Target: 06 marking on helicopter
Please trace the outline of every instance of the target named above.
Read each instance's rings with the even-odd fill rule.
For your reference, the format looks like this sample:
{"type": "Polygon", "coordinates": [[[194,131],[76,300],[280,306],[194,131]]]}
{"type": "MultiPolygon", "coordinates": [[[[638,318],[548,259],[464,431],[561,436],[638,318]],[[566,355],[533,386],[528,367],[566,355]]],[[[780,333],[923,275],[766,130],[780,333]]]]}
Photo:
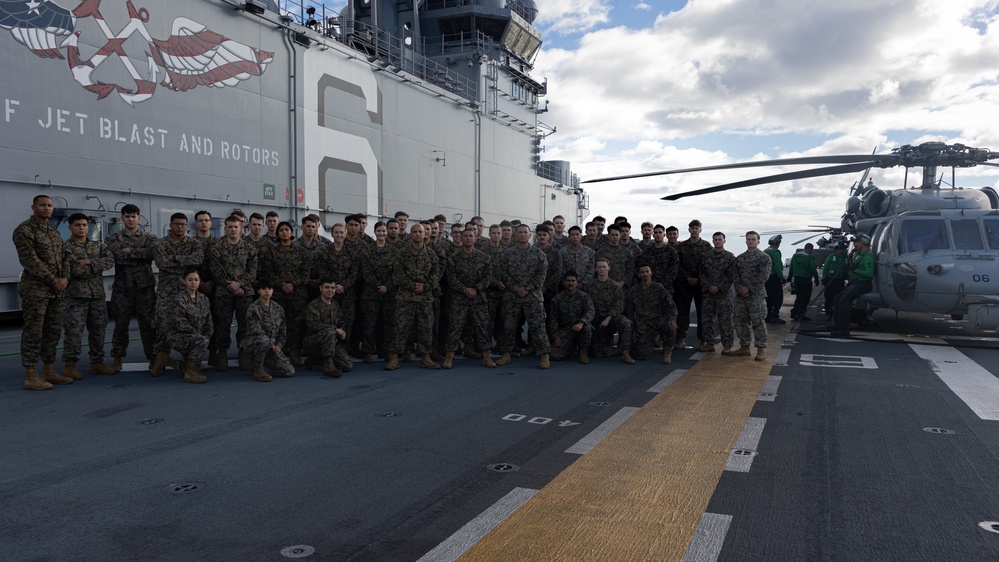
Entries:
{"type": "Polygon", "coordinates": [[[877,363],[873,357],[832,355],[810,354],[802,354],[800,358],[800,365],[805,366],[842,368],[865,369],[878,369],[877,363]]]}

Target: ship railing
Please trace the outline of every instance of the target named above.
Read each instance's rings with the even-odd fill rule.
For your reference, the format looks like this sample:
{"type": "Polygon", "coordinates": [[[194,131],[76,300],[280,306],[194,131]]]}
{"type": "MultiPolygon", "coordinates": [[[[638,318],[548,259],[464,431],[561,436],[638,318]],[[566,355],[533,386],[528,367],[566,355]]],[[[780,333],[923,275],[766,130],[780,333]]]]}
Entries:
{"type": "MultiPolygon", "coordinates": [[[[524,0],[492,0],[478,3],[484,7],[499,7],[509,9],[529,22],[533,22],[539,13],[535,2],[531,2],[524,0]]],[[[424,10],[432,10],[454,8],[473,5],[477,3],[475,0],[426,0],[424,10]]]]}
{"type": "Polygon", "coordinates": [[[427,56],[440,56],[453,54],[474,53],[480,53],[491,54],[495,48],[495,42],[486,35],[480,31],[468,32],[463,32],[442,35],[436,37],[424,38],[423,51],[427,56]]]}

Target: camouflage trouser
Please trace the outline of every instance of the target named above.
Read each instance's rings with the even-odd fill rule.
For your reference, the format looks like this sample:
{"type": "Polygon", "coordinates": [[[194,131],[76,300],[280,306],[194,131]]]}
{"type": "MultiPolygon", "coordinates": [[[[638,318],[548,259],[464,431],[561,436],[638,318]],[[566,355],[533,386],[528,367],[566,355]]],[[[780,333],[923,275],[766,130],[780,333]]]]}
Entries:
{"type": "Polygon", "coordinates": [[[395,304],[395,332],[391,349],[393,353],[402,353],[407,347],[409,343],[415,339],[417,346],[417,351],[421,354],[430,354],[433,336],[433,301],[419,301],[397,300],[395,304]]]}
{"type": "Polygon", "coordinates": [[[733,311],[732,299],[727,291],[723,294],[713,295],[703,295],[702,302],[703,307],[701,320],[703,324],[702,331],[705,342],[713,344],[715,340],[715,316],[717,315],[719,330],[723,347],[732,347],[734,340],[733,327],[732,323],[733,311]]]}
{"type": "Polygon", "coordinates": [[[295,370],[287,356],[283,353],[277,354],[272,351],[273,342],[268,336],[249,336],[240,340],[240,350],[247,355],[252,367],[263,366],[268,369],[276,376],[290,376],[294,374],[295,370]]]}
{"type": "Polygon", "coordinates": [[[531,341],[539,355],[550,353],[550,345],[546,328],[546,316],[544,311],[543,302],[536,299],[531,295],[521,298],[507,295],[503,300],[503,330],[500,336],[499,349],[500,353],[510,353],[513,349],[515,339],[520,332],[520,325],[521,317],[525,318],[528,324],[531,341]]]}
{"type": "Polygon", "coordinates": [[[284,294],[278,295],[276,290],[273,301],[281,306],[285,313],[287,336],[287,341],[286,348],[289,353],[301,351],[302,343],[304,336],[305,328],[304,319],[305,317],[304,312],[308,303],[306,300],[307,294],[303,287],[301,291],[296,290],[293,294],[284,294]]]}
{"type": "Polygon", "coordinates": [[[214,334],[215,350],[219,357],[226,357],[231,343],[231,324],[234,313],[236,318],[237,326],[236,338],[237,346],[242,343],[246,322],[246,313],[249,306],[253,302],[253,298],[249,296],[233,296],[223,289],[216,290],[216,298],[213,313],[213,318],[215,323],[214,334]]]}
{"type": "Polygon", "coordinates": [[[356,312],[356,294],[354,290],[350,289],[341,294],[336,295],[334,299],[340,310],[340,321],[339,325],[344,329],[347,335],[345,342],[351,342],[354,338],[353,329],[356,312]]]}
{"type": "Polygon", "coordinates": [[[122,358],[126,356],[129,343],[129,329],[132,317],[137,318],[143,351],[147,359],[151,360],[154,355],[156,297],[155,287],[134,288],[126,290],[112,290],[111,301],[115,324],[112,337],[111,358],[122,358]]]}
{"type": "Polygon", "coordinates": [[[64,335],[63,362],[78,362],[82,349],[81,343],[84,329],[88,331],[88,353],[90,361],[96,363],[103,362],[104,356],[104,343],[107,321],[107,304],[103,298],[71,298],[65,298],[64,335]]]}
{"type": "Polygon", "coordinates": [[[627,350],[631,348],[633,326],[631,321],[623,315],[612,317],[607,327],[600,327],[604,317],[594,319],[594,330],[590,347],[592,357],[610,357],[618,354],[613,345],[613,335],[616,331],[619,335],[617,350],[627,350]]]}
{"type": "Polygon", "coordinates": [[[494,339],[498,342],[499,338],[498,335],[502,330],[502,319],[503,293],[499,291],[489,290],[486,293],[488,301],[488,311],[489,317],[487,327],[487,333],[490,339],[490,343],[494,339]]]}
{"type": "Polygon", "coordinates": [[[550,354],[552,360],[561,360],[570,355],[580,350],[587,350],[590,346],[593,333],[593,328],[589,325],[585,325],[579,332],[569,330],[557,332],[551,335],[552,344],[550,354]],[[560,340],[561,345],[554,345],[557,336],[560,340]]]}
{"type": "Polygon", "coordinates": [[[162,352],[169,353],[170,347],[167,339],[169,327],[169,320],[172,315],[172,311],[176,303],[176,297],[183,291],[179,287],[173,288],[172,284],[163,283],[157,289],[155,307],[155,320],[156,334],[153,347],[155,352],[162,352]]]}
{"type": "Polygon", "coordinates": [[[56,350],[61,335],[64,309],[64,299],[60,297],[54,298],[21,296],[23,319],[23,325],[20,348],[22,365],[28,367],[36,367],[40,358],[43,363],[54,363],[56,358],[56,350]]]}
{"type": "Polygon", "coordinates": [[[314,358],[318,357],[323,359],[332,358],[335,366],[343,372],[351,371],[352,363],[346,352],[345,340],[339,340],[334,327],[330,326],[308,334],[304,339],[302,350],[304,354],[314,358]]]}
{"type": "Polygon", "coordinates": [[[485,298],[468,299],[465,295],[452,295],[449,308],[448,331],[444,349],[448,351],[457,351],[460,343],[463,329],[467,324],[471,328],[474,342],[482,350],[488,350],[491,343],[488,333],[489,305],[485,298]]]}
{"type": "Polygon", "coordinates": [[[697,328],[696,330],[698,341],[703,341],[702,320],[702,295],[700,287],[691,287],[685,279],[675,283],[674,287],[675,291],[674,301],[678,309],[677,324],[678,326],[676,338],[681,339],[685,339],[689,330],[690,320],[690,310],[691,304],[694,304],[697,321],[697,328]]]}
{"type": "Polygon", "coordinates": [[[648,358],[652,351],[657,334],[662,339],[665,351],[671,349],[675,342],[676,332],[670,329],[668,320],[663,318],[655,322],[637,322],[634,324],[635,330],[635,335],[634,342],[631,348],[634,359],[644,359],[648,358]]]}
{"type": "Polygon", "coordinates": [[[756,347],[762,348],[767,346],[767,330],[765,322],[768,306],[766,300],[763,296],[752,296],[748,298],[737,296],[735,300],[735,306],[734,319],[736,331],[742,347],[747,347],[751,345],[750,326],[752,327],[752,335],[756,342],[756,347]]]}
{"type": "Polygon", "coordinates": [[[176,350],[183,356],[184,360],[194,362],[200,364],[207,352],[210,344],[210,338],[205,335],[177,334],[170,334],[167,339],[171,348],[176,350]]]}
{"type": "Polygon", "coordinates": [[[386,353],[391,343],[392,333],[391,327],[394,323],[394,297],[390,295],[381,295],[363,298],[360,302],[361,338],[361,352],[366,354],[386,353]]]}

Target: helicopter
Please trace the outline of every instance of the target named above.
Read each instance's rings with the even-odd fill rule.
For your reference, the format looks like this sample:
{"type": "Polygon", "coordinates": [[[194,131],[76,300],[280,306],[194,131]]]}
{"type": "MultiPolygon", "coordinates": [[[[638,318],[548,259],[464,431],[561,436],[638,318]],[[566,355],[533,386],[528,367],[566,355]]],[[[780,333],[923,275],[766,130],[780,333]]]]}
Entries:
{"type": "Polygon", "coordinates": [[[739,188],[814,177],[863,172],[865,176],[851,188],[839,226],[806,231],[829,233],[818,245],[828,249],[851,235],[866,234],[871,238],[871,251],[876,256],[875,290],[859,298],[854,307],[866,309],[868,319],[875,309],[886,308],[898,311],[944,313],[959,321],[967,315],[973,326],[985,330],[996,330],[999,326],[999,194],[992,186],[978,189],[955,187],[955,169],[981,165],[998,167],[999,152],[957,144],[926,142],[916,145],[905,145],[882,154],[817,156],[757,161],[653,172],[587,180],[581,183],[595,183],[665,175],[752,167],[819,164],[835,165],[761,177],[664,196],[663,200],[674,201],[687,197],[716,193],[739,188]],[[888,168],[905,166],[905,179],[901,189],[882,189],[866,178],[872,168],[888,168]],[[951,167],[951,189],[941,189],[942,178],[937,180],[938,168],[951,167]],[[907,186],[910,168],[922,168],[920,185],[907,186]]]}

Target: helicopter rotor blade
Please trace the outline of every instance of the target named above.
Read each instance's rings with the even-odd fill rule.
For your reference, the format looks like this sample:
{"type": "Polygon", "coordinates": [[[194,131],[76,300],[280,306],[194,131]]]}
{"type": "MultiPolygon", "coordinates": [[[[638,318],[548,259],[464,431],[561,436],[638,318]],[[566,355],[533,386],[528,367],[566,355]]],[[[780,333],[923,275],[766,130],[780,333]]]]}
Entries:
{"type": "MultiPolygon", "coordinates": [[[[718,170],[757,167],[789,165],[816,164],[843,164],[859,162],[870,162],[869,166],[880,164],[880,160],[877,156],[869,155],[832,155],[828,156],[807,157],[758,161],[681,169],[661,171],[586,180],[579,183],[596,183],[683,173],[718,170]]],[[[885,159],[892,160],[897,159],[896,155],[884,155],[885,159]]]]}
{"type": "Polygon", "coordinates": [[[988,166],[995,167],[999,167],[999,163],[983,162],[979,162],[978,165],[988,166]]]}
{"type": "Polygon", "coordinates": [[[819,234],[814,234],[812,235],[797,241],[793,242],[792,245],[796,245],[822,235],[822,233],[817,233],[819,234]]]}
{"type": "Polygon", "coordinates": [[[861,163],[828,167],[780,174],[747,180],[686,192],[668,195],[660,199],[664,200],[675,201],[682,198],[699,195],[714,193],[745,187],[778,182],[840,174],[851,173],[869,168],[874,163],[869,160],[861,163]]]}

